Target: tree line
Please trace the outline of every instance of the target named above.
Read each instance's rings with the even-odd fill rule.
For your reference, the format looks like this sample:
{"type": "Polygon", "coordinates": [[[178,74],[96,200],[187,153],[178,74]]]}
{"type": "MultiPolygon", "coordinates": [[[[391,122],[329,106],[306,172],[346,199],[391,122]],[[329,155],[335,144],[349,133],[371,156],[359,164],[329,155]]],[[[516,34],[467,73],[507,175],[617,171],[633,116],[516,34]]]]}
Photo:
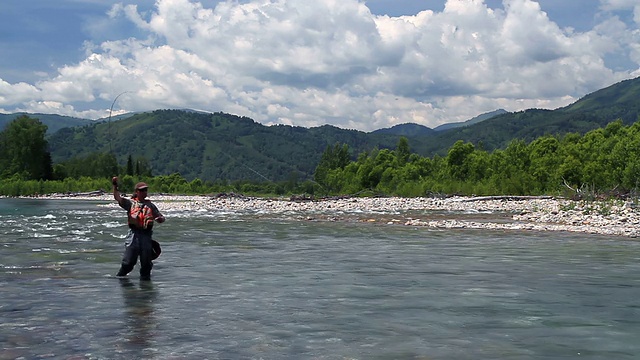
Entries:
{"type": "Polygon", "coordinates": [[[379,149],[360,154],[355,161],[344,162],[345,145],[336,145],[326,151],[315,175],[315,180],[331,193],[355,193],[368,189],[379,193],[410,197],[432,194],[487,195],[536,195],[597,194],[622,195],[637,191],[640,175],[640,122],[626,126],[619,120],[609,124],[604,128],[593,130],[583,135],[571,133],[562,136],[548,135],[540,137],[529,143],[516,139],[511,141],[506,148],[489,152],[468,142],[458,141],[448,151],[446,156],[423,157],[410,152],[407,138],[401,138],[395,150],[379,149]]]}
{"type": "Polygon", "coordinates": [[[586,190],[595,193],[615,192],[627,194],[637,189],[640,172],[640,124],[636,123],[626,126],[619,120],[585,134],[545,135],[528,143],[518,139],[513,140],[503,149],[488,151],[469,142],[457,141],[444,156],[424,157],[411,152],[408,139],[401,136],[395,149],[377,149],[352,155],[347,144],[338,143],[326,147],[312,179],[301,180],[295,175],[284,181],[203,181],[197,178],[189,181],[178,173],[154,176],[147,158],[129,155],[126,164],[120,165],[112,153],[96,153],[53,164],[45,136],[47,126],[25,115],[14,119],[0,134],[0,195],[13,196],[56,193],[85,192],[111,188],[109,178],[120,174],[122,191],[129,192],[137,181],[146,181],[154,192],[181,194],[206,194],[235,192],[245,194],[266,195],[306,194],[314,196],[327,196],[353,194],[376,194],[411,197],[438,194],[483,195],[562,195],[569,191],[576,193],[586,190]]]}

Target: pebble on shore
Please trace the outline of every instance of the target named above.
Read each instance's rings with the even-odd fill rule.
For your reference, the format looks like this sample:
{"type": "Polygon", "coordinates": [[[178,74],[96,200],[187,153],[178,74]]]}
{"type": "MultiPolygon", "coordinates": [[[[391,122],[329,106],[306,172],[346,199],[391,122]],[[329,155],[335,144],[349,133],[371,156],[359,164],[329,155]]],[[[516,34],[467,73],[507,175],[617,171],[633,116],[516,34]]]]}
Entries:
{"type": "MultiPolygon", "coordinates": [[[[209,211],[241,211],[268,214],[295,214],[300,220],[320,220],[337,221],[354,218],[364,222],[447,229],[529,230],[534,231],[564,231],[638,238],[640,234],[640,215],[635,202],[618,200],[602,201],[577,201],[548,197],[515,198],[495,197],[474,198],[464,197],[436,198],[347,198],[297,201],[288,199],[272,199],[236,196],[226,197],[198,196],[176,196],[151,194],[150,198],[156,203],[160,210],[209,211]],[[483,214],[481,221],[460,215],[483,214]],[[437,217],[431,216],[435,212],[441,213],[437,217]]],[[[80,197],[72,197],[72,199],[114,200],[108,193],[96,196],[80,197]]],[[[63,196],[47,196],[43,198],[67,198],[63,196]]],[[[114,203],[104,206],[118,206],[114,203]]]]}

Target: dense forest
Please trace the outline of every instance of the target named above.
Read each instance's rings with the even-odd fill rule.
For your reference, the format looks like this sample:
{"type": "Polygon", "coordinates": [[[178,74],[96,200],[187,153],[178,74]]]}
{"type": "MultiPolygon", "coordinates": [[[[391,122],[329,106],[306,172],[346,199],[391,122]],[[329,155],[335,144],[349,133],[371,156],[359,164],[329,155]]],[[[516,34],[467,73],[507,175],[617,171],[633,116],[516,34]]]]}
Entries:
{"type": "Polygon", "coordinates": [[[529,143],[540,137],[549,135],[560,136],[571,133],[583,135],[592,130],[605,127],[609,123],[619,119],[627,126],[637,121],[640,107],[640,78],[619,83],[586,96],[568,107],[552,110],[531,109],[512,113],[494,112],[495,116],[477,121],[470,121],[439,131],[416,124],[407,124],[369,133],[326,125],[308,128],[285,125],[265,126],[249,118],[223,113],[208,113],[180,110],[157,110],[108,121],[93,122],[87,125],[65,128],[47,136],[52,161],[58,163],[65,162],[75,157],[85,157],[97,153],[115,154],[118,163],[124,164],[129,156],[146,159],[154,174],[165,175],[179,173],[189,181],[198,178],[204,181],[286,181],[292,177],[304,180],[313,180],[315,169],[326,147],[339,143],[348,145],[350,158],[355,161],[361,153],[379,149],[393,150],[402,136],[408,138],[412,153],[425,157],[444,156],[457,141],[461,140],[488,151],[506,148],[512,140],[519,139],[529,143]]]}
{"type": "Polygon", "coordinates": [[[336,142],[348,143],[355,153],[377,147],[393,147],[397,141],[397,135],[371,135],[353,130],[345,130],[330,126],[323,126],[311,129],[289,126],[264,126],[248,118],[222,113],[207,114],[178,110],[158,110],[148,113],[141,113],[119,121],[97,123],[85,126],[62,129],[48,137],[52,158],[55,163],[64,162],[74,157],[85,157],[97,153],[113,153],[119,163],[124,163],[128,156],[147,159],[155,174],[179,173],[190,181],[197,178],[207,181],[216,181],[220,180],[283,181],[292,176],[310,179],[325,147],[336,142]]]}
{"type": "Polygon", "coordinates": [[[562,136],[544,135],[528,143],[522,140],[514,140],[504,149],[499,149],[489,152],[468,142],[458,141],[449,149],[446,156],[423,157],[410,152],[407,140],[402,138],[393,152],[386,149],[363,153],[353,162],[344,161],[345,150],[337,146],[326,153],[316,171],[316,181],[331,193],[355,193],[368,189],[384,194],[391,194],[403,196],[422,196],[430,194],[497,195],[557,195],[569,193],[576,194],[627,194],[636,192],[640,178],[640,122],[627,126],[620,119],[602,128],[590,131],[583,136],[573,133],[562,136]]]}
{"type": "Polygon", "coordinates": [[[367,194],[421,196],[433,194],[520,195],[561,194],[569,190],[575,194],[593,193],[628,194],[638,188],[640,140],[637,121],[640,113],[640,78],[620,82],[588,95],[566,107],[554,110],[531,109],[514,113],[499,111],[494,114],[434,130],[415,124],[405,124],[369,133],[326,125],[314,128],[279,125],[264,126],[248,118],[222,113],[204,113],[180,110],[160,110],[100,121],[92,121],[47,115],[17,114],[12,121],[4,114],[0,121],[0,195],[22,195],[87,191],[109,188],[109,177],[118,174],[123,181],[122,190],[128,189],[138,180],[148,181],[156,192],[200,194],[222,192],[238,192],[252,194],[307,194],[316,195],[367,194]],[[55,133],[45,123],[55,126],[55,133]]]}
{"type": "Polygon", "coordinates": [[[351,159],[349,145],[338,141],[326,147],[319,162],[314,165],[314,179],[300,179],[293,175],[286,180],[275,182],[265,178],[260,181],[204,181],[198,178],[188,180],[179,173],[154,176],[146,158],[129,156],[125,164],[120,164],[111,152],[99,152],[57,163],[52,162],[45,137],[46,127],[38,120],[24,115],[11,122],[0,134],[0,194],[9,196],[89,191],[109,188],[109,178],[114,175],[122,176],[122,190],[131,189],[136,181],[145,180],[157,192],[192,194],[205,194],[228,192],[269,195],[306,194],[317,196],[364,194],[368,195],[423,196],[438,194],[482,195],[558,195],[568,192],[598,194],[608,193],[627,194],[636,192],[640,175],[640,122],[626,125],[620,120],[583,134],[545,135],[529,142],[519,139],[512,140],[505,148],[489,151],[460,140],[449,148],[445,156],[424,157],[411,151],[411,145],[406,137],[400,137],[394,149],[377,149],[360,152],[355,160],[351,159]]]}

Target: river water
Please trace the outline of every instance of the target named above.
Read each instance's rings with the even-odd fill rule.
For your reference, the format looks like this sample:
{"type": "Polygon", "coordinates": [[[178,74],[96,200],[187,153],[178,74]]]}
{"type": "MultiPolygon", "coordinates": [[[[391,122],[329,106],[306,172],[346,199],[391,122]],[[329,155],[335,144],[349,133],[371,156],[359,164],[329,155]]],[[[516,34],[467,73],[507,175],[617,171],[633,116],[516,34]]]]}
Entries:
{"type": "Polygon", "coordinates": [[[157,225],[154,236],[163,246],[163,254],[156,261],[151,281],[139,281],[137,266],[127,279],[115,279],[123,248],[124,212],[97,201],[0,199],[0,359],[515,359],[640,359],[640,243],[633,239],[564,233],[508,232],[472,230],[440,230],[355,222],[302,221],[261,214],[166,211],[167,223],[157,225]]]}

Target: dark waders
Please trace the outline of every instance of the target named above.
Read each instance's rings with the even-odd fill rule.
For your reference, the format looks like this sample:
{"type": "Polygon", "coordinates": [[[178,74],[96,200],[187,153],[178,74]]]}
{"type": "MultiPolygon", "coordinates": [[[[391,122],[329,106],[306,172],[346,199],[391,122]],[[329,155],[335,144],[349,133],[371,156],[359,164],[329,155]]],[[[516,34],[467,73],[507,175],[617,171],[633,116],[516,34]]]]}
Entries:
{"type": "Polygon", "coordinates": [[[154,257],[154,253],[152,245],[152,232],[147,230],[138,230],[131,229],[127,235],[125,242],[125,249],[120,270],[118,271],[117,276],[124,276],[131,272],[136,264],[138,257],[140,257],[140,278],[144,280],[149,280],[153,265],[152,260],[154,257]]]}

